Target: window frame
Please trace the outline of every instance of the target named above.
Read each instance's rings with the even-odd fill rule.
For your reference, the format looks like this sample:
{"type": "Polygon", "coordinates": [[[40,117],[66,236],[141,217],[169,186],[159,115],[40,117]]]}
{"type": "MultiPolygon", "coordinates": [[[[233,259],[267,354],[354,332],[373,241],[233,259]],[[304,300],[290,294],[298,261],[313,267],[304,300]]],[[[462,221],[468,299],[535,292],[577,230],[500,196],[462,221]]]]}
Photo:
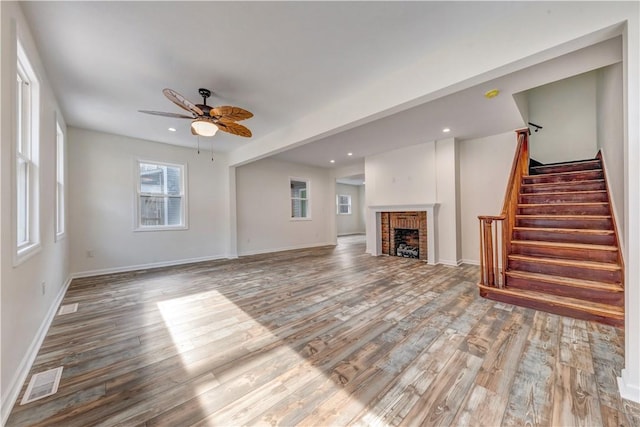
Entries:
{"type": "Polygon", "coordinates": [[[56,151],[55,174],[56,178],[54,216],[55,241],[62,240],[66,234],[66,186],[65,182],[66,168],[66,138],[60,121],[56,118],[55,122],[56,138],[56,151]]]}
{"type": "Polygon", "coordinates": [[[336,196],[337,214],[340,215],[352,215],[352,199],[351,195],[345,194],[338,194],[336,196]],[[348,203],[346,204],[341,204],[340,202],[340,198],[342,197],[347,197],[348,199],[348,203]],[[340,207],[342,206],[347,206],[348,208],[348,212],[341,212],[340,207]]]}
{"type": "Polygon", "coordinates": [[[160,231],[188,230],[188,164],[173,163],[155,160],[135,159],[134,164],[135,181],[134,196],[134,219],[133,230],[136,232],[160,231]],[[175,198],[180,197],[181,201],[182,214],[181,216],[182,222],[178,225],[157,225],[149,226],[141,224],[140,197],[155,197],[175,198]],[[141,183],[140,164],[149,164],[161,166],[180,168],[180,196],[164,194],[141,192],[141,183]]]}
{"type": "Polygon", "coordinates": [[[307,178],[291,177],[290,175],[289,180],[289,185],[288,189],[289,193],[289,216],[291,221],[306,221],[311,220],[311,180],[307,178]],[[305,193],[306,197],[294,197],[291,193],[291,186],[294,181],[297,182],[305,182],[305,193]],[[302,217],[298,217],[294,216],[293,205],[294,200],[302,201],[306,201],[306,216],[302,217]]]}
{"type": "Polygon", "coordinates": [[[40,226],[40,184],[39,161],[40,123],[40,86],[38,77],[19,39],[18,38],[16,54],[16,80],[14,98],[13,145],[14,157],[12,172],[13,183],[12,187],[13,237],[13,265],[17,266],[40,251],[41,247],[40,226]],[[25,231],[19,231],[23,226],[25,231]]]}

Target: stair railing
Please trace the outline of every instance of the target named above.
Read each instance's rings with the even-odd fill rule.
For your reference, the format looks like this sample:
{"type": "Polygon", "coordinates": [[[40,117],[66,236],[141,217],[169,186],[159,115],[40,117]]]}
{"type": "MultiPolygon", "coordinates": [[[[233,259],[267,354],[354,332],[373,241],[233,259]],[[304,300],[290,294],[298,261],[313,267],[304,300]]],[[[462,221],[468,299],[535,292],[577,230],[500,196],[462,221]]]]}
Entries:
{"type": "Polygon", "coordinates": [[[522,178],[529,175],[529,163],[528,128],[516,130],[518,141],[508,182],[501,214],[496,216],[478,216],[480,224],[480,285],[501,288],[505,285],[505,273],[508,255],[511,249],[511,238],[514,226],[522,178]]]}

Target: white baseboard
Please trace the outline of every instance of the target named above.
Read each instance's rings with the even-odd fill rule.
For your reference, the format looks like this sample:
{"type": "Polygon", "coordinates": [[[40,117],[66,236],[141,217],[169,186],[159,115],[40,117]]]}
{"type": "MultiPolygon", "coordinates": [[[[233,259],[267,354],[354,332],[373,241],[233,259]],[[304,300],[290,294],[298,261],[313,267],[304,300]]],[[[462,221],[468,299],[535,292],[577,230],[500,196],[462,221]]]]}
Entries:
{"type": "Polygon", "coordinates": [[[64,297],[72,280],[70,275],[61,288],[56,297],[39,328],[33,340],[14,375],[10,380],[8,386],[2,391],[7,390],[6,395],[2,396],[1,415],[1,420],[0,425],[5,425],[11,411],[18,397],[23,385],[26,380],[40,348],[53,321],[64,297]]]}
{"type": "Polygon", "coordinates": [[[478,260],[463,259],[462,262],[462,264],[466,264],[479,266],[480,264],[478,260]]]}
{"type": "Polygon", "coordinates": [[[186,264],[232,258],[235,258],[224,255],[217,255],[215,256],[201,257],[186,259],[142,264],[120,267],[93,270],[81,272],[72,273],[71,278],[79,278],[96,276],[100,275],[111,274],[156,268],[167,267],[186,264]]]}
{"type": "Polygon", "coordinates": [[[623,369],[621,373],[621,377],[617,377],[619,390],[622,398],[635,402],[640,403],[640,387],[636,384],[629,384],[628,379],[627,370],[623,369]]]}
{"type": "Polygon", "coordinates": [[[347,233],[338,233],[337,236],[340,237],[346,236],[359,235],[364,235],[367,233],[363,232],[349,232],[347,233]]]}
{"type": "Polygon", "coordinates": [[[292,250],[305,249],[317,247],[328,246],[336,246],[335,242],[328,242],[330,243],[324,242],[326,243],[321,243],[302,245],[291,246],[275,248],[263,249],[251,251],[239,251],[239,255],[242,256],[257,255],[261,254],[279,252],[292,250]]]}
{"type": "Polygon", "coordinates": [[[449,266],[453,266],[457,267],[461,265],[463,261],[459,260],[456,261],[452,260],[444,260],[440,259],[436,264],[436,265],[439,264],[449,266]]]}

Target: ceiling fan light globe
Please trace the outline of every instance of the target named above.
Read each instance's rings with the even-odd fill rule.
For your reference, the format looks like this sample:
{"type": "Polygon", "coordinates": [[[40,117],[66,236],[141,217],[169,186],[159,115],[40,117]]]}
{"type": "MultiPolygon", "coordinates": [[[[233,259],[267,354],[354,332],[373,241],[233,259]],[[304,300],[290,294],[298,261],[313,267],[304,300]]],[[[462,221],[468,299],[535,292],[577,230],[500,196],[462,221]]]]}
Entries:
{"type": "Polygon", "coordinates": [[[194,120],[191,125],[192,128],[197,135],[208,137],[213,136],[218,132],[218,127],[213,123],[209,121],[205,120],[194,120]]]}

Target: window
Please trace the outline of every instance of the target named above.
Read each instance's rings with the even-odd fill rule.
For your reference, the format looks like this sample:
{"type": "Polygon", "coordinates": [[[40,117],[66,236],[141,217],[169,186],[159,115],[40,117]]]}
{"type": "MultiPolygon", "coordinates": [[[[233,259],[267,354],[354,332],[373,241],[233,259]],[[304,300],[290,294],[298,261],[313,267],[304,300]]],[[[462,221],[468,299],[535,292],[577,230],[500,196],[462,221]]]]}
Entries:
{"type": "Polygon", "coordinates": [[[310,219],[310,214],[309,185],[309,180],[290,178],[291,202],[291,218],[298,219],[310,219]]]}
{"type": "Polygon", "coordinates": [[[38,147],[39,123],[39,89],[38,82],[32,67],[20,43],[17,45],[17,63],[15,109],[15,199],[16,262],[20,262],[40,247],[39,226],[38,147]]]}
{"type": "Polygon", "coordinates": [[[351,196],[349,195],[338,195],[337,198],[337,213],[340,214],[344,215],[348,215],[352,213],[351,206],[351,196]]]}
{"type": "Polygon", "coordinates": [[[56,239],[59,239],[63,237],[65,232],[65,189],[64,185],[65,169],[64,157],[65,147],[64,134],[60,125],[57,121],[56,124],[56,194],[55,221],[56,239]]]}
{"type": "Polygon", "coordinates": [[[186,217],[185,166],[152,162],[138,161],[137,166],[138,181],[137,190],[137,230],[186,229],[186,217]]]}

